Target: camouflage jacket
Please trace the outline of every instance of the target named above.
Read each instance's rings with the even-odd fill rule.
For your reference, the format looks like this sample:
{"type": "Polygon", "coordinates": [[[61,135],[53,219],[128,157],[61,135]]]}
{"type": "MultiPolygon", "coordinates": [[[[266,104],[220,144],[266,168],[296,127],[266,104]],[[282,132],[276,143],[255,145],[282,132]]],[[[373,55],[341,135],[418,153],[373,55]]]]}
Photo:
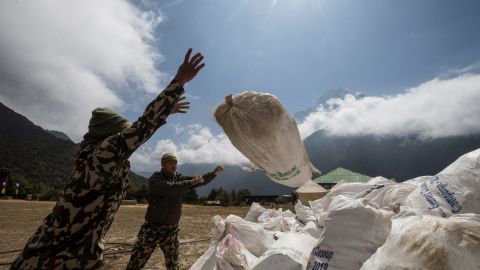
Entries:
{"type": "Polygon", "coordinates": [[[204,184],[193,184],[193,176],[184,176],[178,173],[170,176],[161,171],[159,172],[155,172],[149,179],[149,205],[145,216],[145,220],[152,223],[167,225],[175,225],[179,223],[182,208],[183,196],[189,189],[198,187],[207,184],[215,178],[215,175],[211,172],[203,175],[204,180],[204,184]]]}
{"type": "Polygon", "coordinates": [[[178,82],[173,82],[149,104],[141,117],[128,128],[124,129],[121,133],[110,136],[98,144],[86,146],[78,152],[75,162],[73,173],[61,196],[53,209],[26,244],[23,251],[12,265],[10,269],[88,269],[97,268],[103,259],[104,237],[111,224],[124,196],[128,183],[129,163],[128,159],[138,147],[148,140],[159,127],[166,123],[165,120],[184,91],[178,82]]]}

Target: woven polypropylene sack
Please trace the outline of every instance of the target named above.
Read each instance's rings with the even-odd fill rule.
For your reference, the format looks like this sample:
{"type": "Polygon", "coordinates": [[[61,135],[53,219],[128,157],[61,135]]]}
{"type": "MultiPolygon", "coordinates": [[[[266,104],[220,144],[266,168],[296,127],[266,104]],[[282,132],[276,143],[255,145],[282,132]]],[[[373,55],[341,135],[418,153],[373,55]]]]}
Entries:
{"type": "Polygon", "coordinates": [[[363,265],[361,269],[366,270],[408,269],[419,270],[429,269],[454,270],[465,270],[480,269],[480,219],[480,215],[474,214],[457,214],[446,218],[422,214],[417,212],[403,212],[392,220],[392,227],[391,232],[386,241],[363,265]]]}
{"type": "Polygon", "coordinates": [[[265,93],[245,92],[232,96],[227,96],[224,102],[218,106],[214,113],[216,119],[234,146],[249,159],[253,167],[264,171],[271,180],[280,184],[292,187],[297,187],[301,186],[310,180],[313,172],[320,172],[310,163],[295,121],[275,96],[265,93]]]}
{"type": "Polygon", "coordinates": [[[258,262],[252,270],[305,270],[309,259],[309,255],[317,240],[308,233],[302,233],[288,232],[279,234],[278,239],[273,244],[262,256],[258,258],[258,262]]]}
{"type": "Polygon", "coordinates": [[[339,195],[334,198],[327,211],[327,215],[324,228],[316,245],[311,252],[307,269],[312,270],[326,269],[331,270],[358,270],[361,266],[386,240],[390,232],[390,228],[391,224],[390,220],[394,212],[381,209],[376,209],[370,206],[364,204],[362,199],[357,199],[347,196],[339,195]]]}
{"type": "Polygon", "coordinates": [[[422,183],[412,192],[408,196],[400,209],[422,209],[428,211],[435,212],[445,217],[447,217],[453,214],[470,213],[480,214],[480,148],[461,156],[446,168],[434,176],[428,176],[422,177],[422,183]]]}

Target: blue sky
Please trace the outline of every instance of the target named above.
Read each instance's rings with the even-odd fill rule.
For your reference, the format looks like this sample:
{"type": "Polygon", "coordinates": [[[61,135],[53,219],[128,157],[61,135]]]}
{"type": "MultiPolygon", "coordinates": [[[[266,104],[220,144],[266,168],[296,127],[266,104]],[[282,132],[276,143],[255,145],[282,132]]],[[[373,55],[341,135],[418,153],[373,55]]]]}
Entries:
{"type": "Polygon", "coordinates": [[[174,115],[132,159],[132,165],[139,170],[150,170],[158,164],[158,156],[165,151],[176,151],[186,162],[240,163],[245,159],[233,149],[212,116],[213,109],[229,94],[252,90],[272,93],[280,99],[291,114],[313,106],[317,97],[327,90],[340,87],[362,92],[371,98],[363,101],[348,99],[337,101],[338,109],[321,108],[298,127],[304,136],[320,128],[327,128],[335,134],[355,134],[372,132],[381,135],[404,133],[422,133],[426,138],[477,133],[480,129],[478,121],[480,54],[480,1],[397,1],[237,0],[115,1],[91,2],[73,1],[68,4],[53,0],[33,2],[2,1],[0,8],[0,37],[4,45],[0,52],[0,101],[45,128],[62,130],[78,142],[86,129],[90,110],[98,106],[110,106],[122,112],[132,121],[141,113],[143,108],[173,76],[187,48],[204,53],[206,68],[185,89],[193,106],[187,115],[174,115]],[[448,102],[453,109],[445,110],[448,102]]]}

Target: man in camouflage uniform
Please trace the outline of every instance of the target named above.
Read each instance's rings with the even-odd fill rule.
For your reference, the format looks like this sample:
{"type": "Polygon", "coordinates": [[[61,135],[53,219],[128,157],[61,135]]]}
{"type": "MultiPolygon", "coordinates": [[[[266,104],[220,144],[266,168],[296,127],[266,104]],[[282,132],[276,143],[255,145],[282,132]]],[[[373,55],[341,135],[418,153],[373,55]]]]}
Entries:
{"type": "Polygon", "coordinates": [[[189,49],[174,79],[167,88],[163,91],[149,104],[141,117],[130,126],[124,117],[106,108],[100,108],[93,111],[89,126],[89,131],[85,135],[75,161],[73,173],[61,196],[50,214],[44,219],[43,223],[27,242],[22,252],[12,265],[10,269],[94,269],[100,267],[103,259],[104,243],[104,238],[122,201],[128,184],[129,163],[128,159],[138,147],[148,140],[159,127],[166,123],[166,119],[169,114],[181,111],[189,107],[187,102],[178,102],[184,92],[183,85],[193,79],[204,65],[202,63],[203,57],[199,52],[190,59],[191,49],[189,49]]]}
{"type": "Polygon", "coordinates": [[[190,189],[195,188],[208,183],[214,179],[224,168],[218,165],[213,171],[202,176],[193,177],[191,176],[184,176],[176,172],[177,166],[177,158],[172,154],[168,153],[162,156],[161,163],[161,171],[153,174],[149,179],[149,205],[146,212],[145,221],[140,230],[126,270],[134,270],[141,269],[147,262],[154,251],[157,245],[161,248],[165,258],[166,266],[168,270],[178,270],[178,250],[179,246],[178,233],[178,224],[181,215],[183,195],[190,189]]]}

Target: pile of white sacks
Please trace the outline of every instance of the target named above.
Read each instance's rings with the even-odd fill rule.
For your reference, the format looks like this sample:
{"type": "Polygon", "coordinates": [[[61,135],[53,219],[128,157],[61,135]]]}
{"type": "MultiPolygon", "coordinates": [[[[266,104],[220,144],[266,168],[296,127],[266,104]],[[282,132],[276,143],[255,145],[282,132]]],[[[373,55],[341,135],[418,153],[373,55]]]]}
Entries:
{"type": "Polygon", "coordinates": [[[213,240],[210,247],[190,269],[195,270],[227,269],[286,270],[307,269],[311,270],[388,269],[480,269],[480,148],[461,157],[437,175],[420,177],[401,183],[396,183],[381,177],[373,178],[367,183],[338,183],[324,198],[302,205],[299,201],[295,206],[295,212],[270,209],[266,209],[254,202],[245,218],[230,215],[224,219],[218,216],[214,217],[213,240]]]}

